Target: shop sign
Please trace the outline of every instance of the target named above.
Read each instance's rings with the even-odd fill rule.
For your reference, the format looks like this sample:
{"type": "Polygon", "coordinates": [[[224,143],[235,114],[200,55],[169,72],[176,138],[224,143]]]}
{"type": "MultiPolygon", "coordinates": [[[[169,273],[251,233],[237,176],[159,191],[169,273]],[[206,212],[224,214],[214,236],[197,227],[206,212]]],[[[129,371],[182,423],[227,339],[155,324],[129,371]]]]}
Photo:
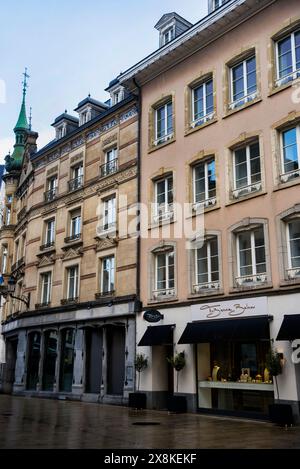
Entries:
{"type": "Polygon", "coordinates": [[[242,299],[220,302],[192,305],[191,308],[192,320],[195,321],[203,320],[222,319],[236,318],[253,316],[266,315],[268,314],[268,308],[267,297],[242,299]]]}
{"type": "Polygon", "coordinates": [[[153,309],[153,310],[146,310],[143,316],[146,321],[150,323],[154,323],[158,322],[164,318],[164,317],[159,311],[153,309]]]}

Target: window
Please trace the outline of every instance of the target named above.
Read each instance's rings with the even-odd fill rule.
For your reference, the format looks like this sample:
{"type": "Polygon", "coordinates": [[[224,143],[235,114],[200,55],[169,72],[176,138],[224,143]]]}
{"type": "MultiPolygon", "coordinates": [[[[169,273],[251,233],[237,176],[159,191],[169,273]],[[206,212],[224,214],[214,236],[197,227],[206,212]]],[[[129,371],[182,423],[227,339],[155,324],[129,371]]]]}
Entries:
{"type": "Polygon", "coordinates": [[[72,191],[76,190],[82,187],[83,183],[83,165],[81,164],[72,168],[72,179],[69,183],[69,190],[72,191]]]}
{"type": "Polygon", "coordinates": [[[81,214],[80,209],[70,213],[70,234],[69,238],[66,239],[66,241],[72,241],[78,239],[80,239],[81,235],[81,214]]]}
{"type": "Polygon", "coordinates": [[[61,126],[56,128],[56,139],[60,139],[64,137],[66,134],[67,129],[66,124],[64,124],[61,126]]]}
{"type": "Polygon", "coordinates": [[[214,109],[213,86],[213,80],[211,79],[200,85],[192,88],[192,127],[198,126],[213,118],[214,109]]]}
{"type": "Polygon", "coordinates": [[[153,293],[155,298],[162,296],[175,296],[175,280],[174,273],[175,275],[174,264],[174,250],[168,251],[170,252],[157,253],[155,257],[155,289],[153,293]]]}
{"type": "Polygon", "coordinates": [[[7,247],[5,246],[3,247],[2,258],[2,274],[5,274],[7,270],[8,251],[7,247]]]}
{"type": "Polygon", "coordinates": [[[233,187],[234,185],[233,195],[236,199],[240,196],[250,194],[248,193],[259,191],[261,188],[261,174],[260,151],[259,141],[242,147],[233,152],[233,187]]]}
{"type": "Polygon", "coordinates": [[[288,277],[291,279],[300,276],[300,220],[298,219],[287,223],[287,233],[288,255],[288,277]]]}
{"type": "Polygon", "coordinates": [[[277,75],[276,85],[279,86],[297,78],[300,76],[300,30],[299,30],[278,41],[276,44],[277,75]]]}
{"type": "Polygon", "coordinates": [[[101,166],[101,176],[106,176],[113,173],[117,171],[118,167],[118,152],[117,148],[113,148],[105,153],[105,164],[101,166]]]}
{"type": "Polygon", "coordinates": [[[155,194],[154,215],[154,222],[171,219],[173,216],[173,176],[171,175],[156,182],[155,183],[155,194]]]}
{"type": "Polygon", "coordinates": [[[7,203],[10,204],[11,204],[13,199],[13,195],[7,195],[7,203]]]}
{"type": "Polygon", "coordinates": [[[46,222],[45,241],[45,247],[50,247],[50,246],[54,245],[55,237],[55,219],[51,219],[46,222]]]}
{"type": "Polygon", "coordinates": [[[155,111],[155,137],[154,146],[165,142],[173,137],[173,106],[172,101],[159,107],[155,111]]]}
{"type": "Polygon", "coordinates": [[[115,195],[103,201],[104,208],[103,219],[103,227],[104,231],[106,231],[112,229],[116,227],[116,197],[115,195]]]}
{"type": "Polygon", "coordinates": [[[266,264],[265,243],[263,226],[259,228],[244,232],[237,235],[237,251],[238,277],[236,280],[238,285],[243,285],[249,283],[256,283],[265,282],[267,278],[266,271],[266,264]]]}
{"type": "Polygon", "coordinates": [[[109,256],[111,257],[104,258],[102,261],[101,285],[101,292],[102,294],[106,294],[114,292],[115,288],[115,260],[114,256],[109,256]]]}
{"type": "Polygon", "coordinates": [[[6,223],[4,224],[9,225],[10,225],[11,219],[11,212],[10,208],[6,207],[6,223]]]}
{"type": "Polygon", "coordinates": [[[281,135],[282,159],[282,169],[281,182],[287,182],[291,178],[298,177],[300,167],[299,163],[300,149],[300,127],[299,125],[282,132],[281,135]]]}
{"type": "Polygon", "coordinates": [[[163,35],[162,45],[165,45],[170,42],[175,38],[175,27],[173,26],[164,31],[162,35],[163,35]]]}
{"type": "Polygon", "coordinates": [[[78,299],[78,289],[79,285],[78,278],[78,266],[73,266],[67,269],[67,299],[70,300],[74,300],[78,299]]]}
{"type": "Polygon", "coordinates": [[[215,236],[208,240],[206,240],[201,248],[195,249],[195,280],[196,282],[193,289],[195,293],[201,292],[201,291],[209,289],[220,289],[219,274],[219,266],[218,243],[217,237],[215,236]]]}
{"type": "Polygon", "coordinates": [[[51,272],[49,272],[41,274],[41,287],[42,285],[41,292],[41,304],[44,305],[48,305],[51,301],[51,272]]]}
{"type": "Polygon", "coordinates": [[[228,0],[213,0],[213,9],[215,10],[219,8],[226,3],[227,3],[228,0]]]}
{"type": "Polygon", "coordinates": [[[53,176],[53,177],[48,178],[47,183],[47,191],[45,194],[45,200],[47,201],[51,201],[56,197],[57,187],[57,176],[53,176]]]}
{"type": "Polygon", "coordinates": [[[234,66],[230,68],[231,78],[231,104],[229,105],[230,109],[233,109],[255,99],[257,96],[256,64],[256,59],[253,55],[250,59],[245,60],[234,66]]]}
{"type": "Polygon", "coordinates": [[[193,176],[194,198],[194,209],[196,209],[198,204],[204,204],[205,208],[216,203],[216,180],[215,165],[215,161],[216,160],[212,159],[198,164],[193,168],[193,176]]]}

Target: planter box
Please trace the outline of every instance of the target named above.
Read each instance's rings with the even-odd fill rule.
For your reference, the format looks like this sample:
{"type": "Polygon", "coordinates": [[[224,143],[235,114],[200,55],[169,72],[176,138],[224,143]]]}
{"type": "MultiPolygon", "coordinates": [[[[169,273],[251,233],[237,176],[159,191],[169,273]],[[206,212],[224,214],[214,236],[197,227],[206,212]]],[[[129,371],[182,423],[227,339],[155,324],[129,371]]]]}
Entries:
{"type": "Polygon", "coordinates": [[[185,396],[172,396],[168,398],[168,400],[167,407],[169,412],[180,413],[186,413],[187,411],[187,401],[185,396]]]}
{"type": "Polygon", "coordinates": [[[269,406],[269,412],[270,420],[274,423],[284,426],[292,426],[294,423],[294,419],[291,405],[285,404],[274,404],[269,406]]]}
{"type": "Polygon", "coordinates": [[[137,393],[129,393],[129,397],[128,404],[129,407],[137,409],[146,409],[146,405],[147,397],[145,393],[135,392],[137,393]]]}

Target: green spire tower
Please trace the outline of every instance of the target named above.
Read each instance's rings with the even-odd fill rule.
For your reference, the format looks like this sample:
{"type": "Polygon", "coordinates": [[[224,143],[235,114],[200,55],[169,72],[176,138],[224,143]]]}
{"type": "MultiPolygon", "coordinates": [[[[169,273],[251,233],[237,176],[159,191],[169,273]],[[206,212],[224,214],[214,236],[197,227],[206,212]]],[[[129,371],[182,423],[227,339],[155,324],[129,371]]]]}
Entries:
{"type": "Polygon", "coordinates": [[[26,98],[26,94],[28,85],[28,81],[29,76],[27,73],[27,68],[25,68],[23,86],[23,96],[21,108],[19,115],[17,123],[14,129],[15,137],[15,142],[13,154],[10,156],[6,157],[6,171],[9,172],[14,171],[18,171],[21,169],[25,150],[25,144],[27,132],[29,131],[29,125],[27,120],[26,109],[26,103],[25,105],[26,98]]]}

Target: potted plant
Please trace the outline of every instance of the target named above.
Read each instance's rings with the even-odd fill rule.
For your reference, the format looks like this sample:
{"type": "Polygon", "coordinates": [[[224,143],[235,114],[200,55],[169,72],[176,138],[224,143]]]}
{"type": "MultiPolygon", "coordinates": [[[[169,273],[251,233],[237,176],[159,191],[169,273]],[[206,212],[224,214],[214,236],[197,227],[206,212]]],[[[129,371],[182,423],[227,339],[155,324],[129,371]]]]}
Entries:
{"type": "Polygon", "coordinates": [[[129,394],[129,407],[132,407],[138,409],[145,409],[146,407],[146,394],[139,391],[140,387],[140,378],[141,372],[145,370],[148,366],[148,357],[147,357],[143,354],[137,354],[135,360],[135,364],[134,362],[136,372],[138,373],[138,381],[137,392],[129,394]]]}
{"type": "MultiPolygon", "coordinates": [[[[177,353],[172,357],[168,357],[167,360],[169,364],[173,367],[177,374],[176,385],[176,392],[178,395],[179,377],[179,372],[186,366],[185,351],[177,353]]],[[[187,406],[186,398],[187,397],[183,396],[174,395],[168,399],[168,410],[172,412],[186,412],[187,406]]]]}
{"type": "MultiPolygon", "coordinates": [[[[293,424],[293,416],[292,409],[291,405],[285,404],[276,403],[269,406],[269,415],[272,422],[282,425],[287,426],[293,424]]],[[[273,378],[277,393],[277,399],[280,400],[277,378],[283,371],[283,355],[276,350],[272,348],[267,356],[266,365],[268,370],[270,374],[273,378]]]]}

